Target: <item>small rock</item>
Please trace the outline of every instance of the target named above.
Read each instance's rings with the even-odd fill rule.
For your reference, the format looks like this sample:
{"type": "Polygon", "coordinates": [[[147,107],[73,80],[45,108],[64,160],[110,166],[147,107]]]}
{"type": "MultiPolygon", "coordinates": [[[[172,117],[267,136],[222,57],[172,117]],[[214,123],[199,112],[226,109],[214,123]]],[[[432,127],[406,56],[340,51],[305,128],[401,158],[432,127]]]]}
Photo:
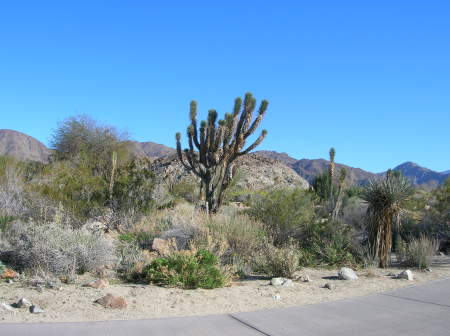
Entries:
{"type": "Polygon", "coordinates": [[[312,282],[312,281],[308,275],[304,275],[306,276],[301,276],[299,279],[299,281],[304,282],[312,282]]]}
{"type": "Polygon", "coordinates": [[[445,256],[445,253],[441,252],[439,252],[440,257],[441,256],[445,256]]]}
{"type": "Polygon", "coordinates": [[[282,283],[284,283],[286,279],[284,278],[278,277],[276,278],[272,278],[270,282],[271,285],[276,286],[280,286],[284,284],[282,283]]]}
{"type": "Polygon", "coordinates": [[[107,280],[103,279],[97,279],[99,280],[92,281],[83,285],[83,287],[88,287],[97,289],[101,289],[106,288],[109,284],[107,280]]]}
{"type": "Polygon", "coordinates": [[[397,274],[393,273],[394,272],[390,272],[385,276],[396,277],[397,277],[397,274]]]}
{"type": "Polygon", "coordinates": [[[414,277],[412,271],[408,270],[406,270],[402,272],[397,275],[397,278],[401,279],[405,279],[410,281],[414,280],[414,277]]]}
{"type": "Polygon", "coordinates": [[[29,309],[30,313],[34,314],[38,314],[46,312],[42,309],[42,308],[37,305],[31,305],[29,309]]]}
{"type": "Polygon", "coordinates": [[[11,284],[15,282],[11,279],[7,279],[6,282],[6,283],[11,284]]]}
{"type": "Polygon", "coordinates": [[[14,308],[10,305],[6,303],[2,302],[1,304],[0,302],[0,311],[15,312],[14,308]]]}
{"type": "Polygon", "coordinates": [[[116,297],[109,293],[105,296],[100,298],[95,301],[94,302],[99,304],[106,308],[118,309],[122,309],[127,308],[127,304],[126,300],[122,297],[116,297]]]}
{"type": "Polygon", "coordinates": [[[271,285],[276,286],[292,286],[293,284],[292,280],[290,279],[279,277],[275,278],[272,278],[270,282],[271,285]]]}
{"type": "Polygon", "coordinates": [[[26,298],[22,298],[18,300],[17,305],[16,303],[17,308],[27,307],[31,307],[32,305],[32,303],[28,300],[26,298]]]}
{"type": "Polygon", "coordinates": [[[278,295],[274,295],[271,297],[275,300],[281,300],[281,296],[277,294],[278,295]]]}
{"type": "Polygon", "coordinates": [[[288,287],[293,286],[293,283],[291,279],[286,279],[282,284],[282,286],[288,287]]]}
{"type": "Polygon", "coordinates": [[[44,290],[42,286],[37,286],[36,289],[39,293],[43,293],[44,290]]]}
{"type": "Polygon", "coordinates": [[[338,273],[339,278],[345,280],[357,280],[358,278],[357,274],[351,269],[346,267],[342,267],[338,273]]]}
{"type": "Polygon", "coordinates": [[[431,273],[432,271],[432,269],[430,268],[425,268],[425,272],[431,273]]]}
{"type": "Polygon", "coordinates": [[[0,276],[0,279],[14,279],[18,277],[18,274],[13,270],[9,268],[6,268],[0,276]]]}
{"type": "Polygon", "coordinates": [[[331,283],[326,283],[323,288],[326,288],[330,290],[334,290],[336,287],[336,285],[331,283]]]}
{"type": "Polygon", "coordinates": [[[47,281],[46,283],[46,287],[50,288],[51,289],[61,290],[62,289],[60,280],[50,280],[52,281],[47,281]]]}

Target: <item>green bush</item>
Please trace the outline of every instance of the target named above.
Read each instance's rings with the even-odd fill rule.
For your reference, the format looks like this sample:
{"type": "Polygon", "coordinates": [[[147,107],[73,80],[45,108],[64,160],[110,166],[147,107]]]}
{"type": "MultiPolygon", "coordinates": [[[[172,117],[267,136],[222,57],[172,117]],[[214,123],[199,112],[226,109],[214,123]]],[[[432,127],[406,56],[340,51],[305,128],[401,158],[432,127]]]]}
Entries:
{"type": "Polygon", "coordinates": [[[224,286],[226,282],[226,275],[218,266],[217,258],[211,252],[204,250],[200,250],[194,254],[186,251],[174,253],[166,258],[157,258],[151,264],[144,268],[143,273],[148,282],[154,283],[159,285],[192,289],[199,288],[203,288],[210,289],[224,286]]]}
{"type": "Polygon", "coordinates": [[[291,237],[297,238],[313,220],[314,216],[314,205],[311,193],[300,189],[286,189],[284,190],[276,190],[260,196],[256,198],[251,207],[249,214],[253,217],[263,222],[266,226],[267,230],[272,236],[275,245],[285,245],[291,237]]]}
{"type": "Polygon", "coordinates": [[[302,255],[301,264],[305,266],[310,266],[325,265],[330,266],[353,265],[360,262],[358,245],[354,238],[352,228],[348,225],[328,220],[324,220],[310,224],[299,241],[302,255]]]}
{"type": "Polygon", "coordinates": [[[0,275],[6,270],[6,266],[1,262],[3,261],[0,261],[0,275]]]}

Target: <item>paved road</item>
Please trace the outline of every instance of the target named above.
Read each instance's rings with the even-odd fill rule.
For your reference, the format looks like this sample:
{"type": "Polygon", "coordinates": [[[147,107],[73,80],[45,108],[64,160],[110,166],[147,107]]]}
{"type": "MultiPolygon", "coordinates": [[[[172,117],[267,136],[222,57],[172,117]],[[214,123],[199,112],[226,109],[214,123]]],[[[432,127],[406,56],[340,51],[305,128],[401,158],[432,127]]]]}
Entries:
{"type": "Polygon", "coordinates": [[[339,301],[289,308],[237,314],[196,317],[143,320],[75,323],[6,324],[0,324],[0,336],[16,335],[25,336],[98,336],[102,335],[115,336],[165,335],[170,336],[199,336],[203,335],[214,336],[230,335],[255,336],[268,335],[272,336],[303,335],[329,335],[338,336],[342,335],[363,336],[381,335],[410,336],[422,335],[431,336],[450,336],[450,279],[445,279],[418,286],[413,286],[385,293],[339,301]]]}

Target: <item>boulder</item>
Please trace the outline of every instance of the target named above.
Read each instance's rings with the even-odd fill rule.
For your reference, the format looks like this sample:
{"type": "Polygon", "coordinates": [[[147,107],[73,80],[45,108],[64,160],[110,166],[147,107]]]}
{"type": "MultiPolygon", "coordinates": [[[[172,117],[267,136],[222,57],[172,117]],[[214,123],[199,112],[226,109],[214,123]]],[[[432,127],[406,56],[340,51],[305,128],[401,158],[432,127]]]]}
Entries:
{"type": "Polygon", "coordinates": [[[338,277],[343,280],[357,280],[358,278],[357,274],[351,269],[346,267],[342,267],[338,273],[338,277]]]}
{"type": "Polygon", "coordinates": [[[30,313],[35,314],[40,314],[45,312],[42,308],[37,305],[31,305],[29,309],[30,313]]]}
{"type": "Polygon", "coordinates": [[[115,296],[110,293],[108,293],[108,294],[96,300],[95,303],[97,303],[101,305],[106,308],[117,309],[123,309],[127,308],[127,304],[126,300],[122,297],[115,296]]]}
{"type": "Polygon", "coordinates": [[[88,287],[98,289],[103,289],[107,287],[109,285],[108,280],[104,279],[98,279],[93,281],[92,281],[83,285],[83,287],[88,287]]]}
{"type": "Polygon", "coordinates": [[[277,278],[272,278],[270,282],[271,285],[274,286],[279,286],[283,285],[283,284],[287,279],[279,277],[275,277],[277,278]]]}
{"type": "Polygon", "coordinates": [[[20,298],[16,304],[17,308],[30,307],[32,306],[32,304],[29,300],[25,298],[21,298],[21,300],[20,298]]]}
{"type": "Polygon", "coordinates": [[[414,280],[414,277],[412,271],[408,270],[405,270],[397,275],[397,278],[402,279],[408,280],[410,281],[414,280]]]}
{"type": "Polygon", "coordinates": [[[329,289],[330,290],[334,290],[336,287],[336,285],[331,283],[326,283],[323,288],[329,289]]]}

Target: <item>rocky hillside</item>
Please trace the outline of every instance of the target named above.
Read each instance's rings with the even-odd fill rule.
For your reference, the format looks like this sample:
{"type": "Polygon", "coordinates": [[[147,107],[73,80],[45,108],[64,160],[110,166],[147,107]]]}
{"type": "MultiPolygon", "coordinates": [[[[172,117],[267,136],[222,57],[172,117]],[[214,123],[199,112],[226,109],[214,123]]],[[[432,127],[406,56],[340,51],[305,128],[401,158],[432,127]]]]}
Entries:
{"type": "MultiPolygon", "coordinates": [[[[310,183],[313,181],[316,176],[328,170],[329,161],[322,159],[304,159],[298,160],[289,156],[288,154],[271,151],[258,151],[254,154],[260,155],[274,159],[279,160],[296,171],[296,172],[310,183]]],[[[343,164],[336,163],[336,170],[339,171],[339,169],[344,168],[347,170],[348,181],[352,184],[362,185],[366,183],[371,179],[378,178],[378,175],[358,168],[354,168],[343,164]]]]}
{"type": "Polygon", "coordinates": [[[48,162],[49,156],[51,151],[42,143],[32,137],[20,132],[12,130],[4,129],[0,129],[0,155],[4,155],[13,157],[19,160],[25,160],[43,162],[48,162]]]}
{"type": "MultiPolygon", "coordinates": [[[[238,178],[237,185],[245,189],[252,190],[260,190],[268,188],[300,187],[306,190],[309,186],[308,182],[298,175],[295,171],[278,161],[258,155],[252,154],[239,158],[236,162],[238,169],[238,178]]],[[[160,183],[173,184],[192,177],[183,167],[175,155],[159,158],[152,163],[152,169],[162,182],[160,183]]]]}

